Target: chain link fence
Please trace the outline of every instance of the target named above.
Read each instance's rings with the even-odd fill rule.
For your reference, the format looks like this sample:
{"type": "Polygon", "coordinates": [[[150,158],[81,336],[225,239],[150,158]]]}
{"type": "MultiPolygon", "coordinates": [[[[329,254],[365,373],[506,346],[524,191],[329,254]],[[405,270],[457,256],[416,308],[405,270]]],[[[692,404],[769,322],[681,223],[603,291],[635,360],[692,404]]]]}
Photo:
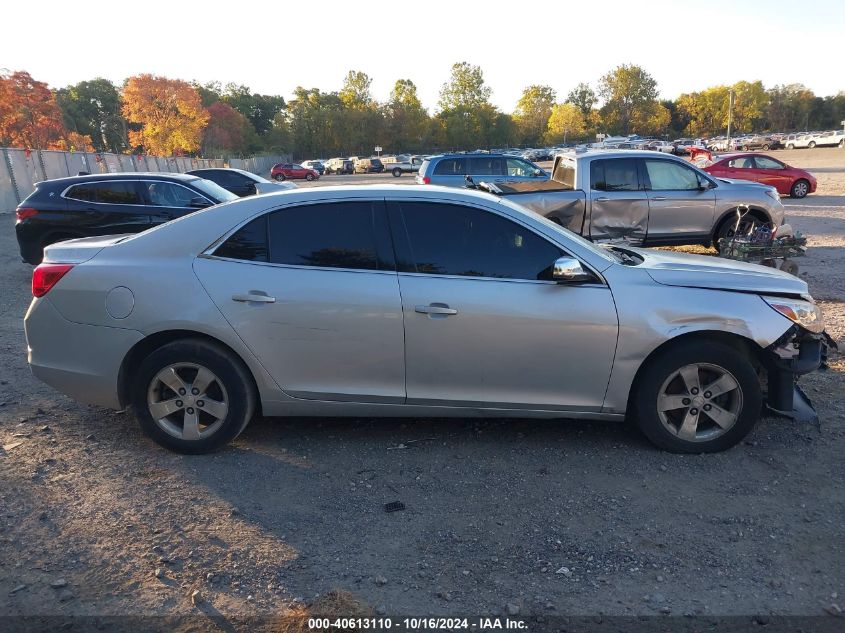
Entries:
{"type": "Polygon", "coordinates": [[[140,156],[108,153],[74,152],[51,150],[31,150],[12,148],[0,148],[0,213],[9,213],[34,190],[35,183],[46,180],[77,175],[81,172],[91,173],[150,172],[167,172],[182,173],[199,168],[229,167],[242,169],[268,178],[272,165],[278,162],[290,162],[290,156],[259,156],[242,159],[209,159],[205,158],[140,156]]]}

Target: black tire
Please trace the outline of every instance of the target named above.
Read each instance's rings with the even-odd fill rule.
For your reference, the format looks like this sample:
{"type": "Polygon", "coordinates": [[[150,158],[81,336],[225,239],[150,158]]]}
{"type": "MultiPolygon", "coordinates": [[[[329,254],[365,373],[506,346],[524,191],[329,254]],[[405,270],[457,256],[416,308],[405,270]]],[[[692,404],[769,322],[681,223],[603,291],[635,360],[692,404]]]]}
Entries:
{"type": "Polygon", "coordinates": [[[838,145],[841,148],[845,148],[845,139],[844,139],[840,141],[838,145]]]}
{"type": "Polygon", "coordinates": [[[790,190],[790,197],[799,199],[806,197],[809,192],[809,182],[805,179],[798,179],[792,186],[790,190]]]}
{"type": "Polygon", "coordinates": [[[786,147],[786,149],[791,150],[793,150],[795,147],[793,143],[789,143],[786,147]]]}
{"type": "MultiPolygon", "coordinates": [[[[154,351],[141,362],[131,387],[133,410],[144,433],[161,446],[177,452],[189,454],[200,454],[214,451],[231,441],[243,431],[255,413],[257,400],[254,385],[248,371],[243,362],[221,346],[199,339],[183,339],[169,343],[154,351]],[[218,389],[216,398],[220,399],[220,387],[224,389],[223,400],[229,406],[217,429],[206,437],[190,440],[177,437],[167,431],[153,418],[147,396],[153,391],[152,383],[161,370],[176,364],[188,364],[200,366],[210,371],[217,380],[207,388],[209,399],[214,399],[211,389],[218,389]]],[[[204,403],[197,397],[195,405],[198,419],[201,415],[200,408],[204,403]]],[[[182,393],[190,402],[194,402],[193,397],[189,394],[182,393]]],[[[186,411],[192,411],[185,402],[186,411]]],[[[185,415],[179,413],[181,409],[172,416],[185,415]]],[[[179,397],[174,390],[173,397],[179,397]]],[[[205,430],[212,430],[210,424],[205,430]]]]}
{"type": "Polygon", "coordinates": [[[392,171],[392,175],[395,177],[401,177],[402,173],[402,170],[399,168],[394,168],[392,171]]]}
{"type": "Polygon", "coordinates": [[[274,180],[281,182],[286,180],[286,177],[284,173],[279,173],[274,176],[274,180]]]}
{"type": "MultiPolygon", "coordinates": [[[[633,407],[639,427],[649,440],[662,449],[680,453],[708,453],[726,450],[741,441],[753,428],[759,418],[762,406],[762,394],[756,371],[751,361],[741,350],[720,342],[699,340],[680,343],[668,348],[651,359],[638,378],[635,389],[633,407]],[[676,383],[679,379],[684,386],[685,381],[679,377],[673,378],[680,369],[696,364],[702,364],[700,388],[695,398],[706,402],[695,409],[696,401],[690,401],[689,407],[663,412],[666,423],[661,419],[658,402],[668,380],[669,388],[677,389],[676,383]],[[727,393],[707,400],[701,391],[708,385],[707,371],[714,371],[713,376],[719,375],[713,368],[726,372],[737,386],[727,393]],[[694,440],[683,439],[669,428],[674,428],[674,420],[683,421],[690,411],[697,411],[696,438],[700,430],[701,438],[694,440]],[[715,423],[704,410],[708,401],[715,411],[716,406],[735,411],[734,422],[726,428],[715,423]]],[[[681,396],[686,387],[681,385],[681,396]]]]}
{"type": "Polygon", "coordinates": [[[741,147],[742,151],[749,151],[749,146],[745,145],[744,145],[741,147]]]}
{"type": "MultiPolygon", "coordinates": [[[[735,233],[736,219],[734,215],[728,213],[728,216],[721,222],[716,231],[714,236],[713,243],[714,248],[721,251],[720,244],[723,240],[727,240],[733,237],[735,233]]],[[[754,224],[758,224],[762,221],[756,216],[749,213],[743,217],[740,223],[738,231],[740,235],[746,234],[750,230],[754,224]]]]}
{"type": "Polygon", "coordinates": [[[305,175],[305,180],[310,182],[314,180],[314,178],[313,174],[309,173],[305,175]]]}
{"type": "Polygon", "coordinates": [[[764,151],[768,151],[770,148],[771,147],[767,144],[764,144],[762,147],[762,148],[764,151]]]}
{"type": "Polygon", "coordinates": [[[810,141],[808,144],[808,148],[812,148],[811,149],[816,147],[816,142],[814,141],[810,141]]]}

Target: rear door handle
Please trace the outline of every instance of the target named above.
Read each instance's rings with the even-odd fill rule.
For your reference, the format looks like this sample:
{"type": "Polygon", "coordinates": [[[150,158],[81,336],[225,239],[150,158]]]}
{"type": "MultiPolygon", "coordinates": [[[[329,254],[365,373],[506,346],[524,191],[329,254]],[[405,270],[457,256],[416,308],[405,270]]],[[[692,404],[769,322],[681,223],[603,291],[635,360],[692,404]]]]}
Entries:
{"type": "Polygon", "coordinates": [[[593,200],[601,202],[602,201],[609,201],[609,198],[607,197],[598,197],[593,200]]]}
{"type": "Polygon", "coordinates": [[[441,315],[456,315],[459,310],[450,308],[448,304],[440,303],[432,303],[428,305],[419,305],[415,306],[415,312],[424,314],[441,315]]]}
{"type": "Polygon", "coordinates": [[[651,198],[651,200],[658,201],[663,201],[667,200],[667,197],[665,196],[655,196],[651,198]]]}
{"type": "Polygon", "coordinates": [[[232,296],[232,300],[237,302],[268,303],[275,303],[276,299],[268,295],[251,292],[247,294],[236,294],[232,296]]]}

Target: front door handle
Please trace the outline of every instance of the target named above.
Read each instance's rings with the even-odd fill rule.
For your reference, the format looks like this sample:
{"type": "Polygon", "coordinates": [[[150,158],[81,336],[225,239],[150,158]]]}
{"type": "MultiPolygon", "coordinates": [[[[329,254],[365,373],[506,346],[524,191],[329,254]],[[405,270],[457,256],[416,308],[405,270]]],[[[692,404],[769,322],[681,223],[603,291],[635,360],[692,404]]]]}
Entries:
{"type": "Polygon", "coordinates": [[[609,198],[607,197],[598,197],[594,199],[594,200],[598,202],[609,201],[609,198]]]}
{"type": "Polygon", "coordinates": [[[246,294],[237,294],[232,296],[232,300],[237,302],[268,303],[275,303],[276,299],[265,294],[260,294],[253,292],[246,294]]]}
{"type": "Polygon", "coordinates": [[[658,201],[663,201],[667,200],[667,197],[665,196],[655,196],[651,198],[651,200],[658,201]]]}
{"type": "Polygon", "coordinates": [[[440,303],[432,303],[428,305],[419,305],[415,306],[415,312],[424,314],[439,315],[454,315],[458,313],[458,310],[450,308],[448,304],[440,303]]]}

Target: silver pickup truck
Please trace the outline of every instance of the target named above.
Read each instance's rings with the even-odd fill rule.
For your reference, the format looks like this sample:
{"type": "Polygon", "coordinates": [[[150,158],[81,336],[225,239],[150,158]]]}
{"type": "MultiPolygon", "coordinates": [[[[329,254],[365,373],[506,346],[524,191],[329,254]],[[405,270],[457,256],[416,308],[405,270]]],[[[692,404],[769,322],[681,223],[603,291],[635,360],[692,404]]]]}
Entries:
{"type": "Polygon", "coordinates": [[[512,200],[591,240],[627,239],[635,244],[650,246],[692,244],[710,245],[733,234],[737,220],[736,207],[743,205],[749,208],[740,225],[741,231],[752,222],[783,224],[785,210],[774,187],[751,182],[716,178],[699,170],[683,159],[648,151],[589,150],[556,155],[550,181],[474,183],[478,187],[512,200]]]}
{"type": "Polygon", "coordinates": [[[383,160],[385,167],[385,171],[390,173],[395,177],[399,177],[404,173],[418,173],[425,159],[425,156],[413,155],[397,155],[394,161],[383,160]]]}

